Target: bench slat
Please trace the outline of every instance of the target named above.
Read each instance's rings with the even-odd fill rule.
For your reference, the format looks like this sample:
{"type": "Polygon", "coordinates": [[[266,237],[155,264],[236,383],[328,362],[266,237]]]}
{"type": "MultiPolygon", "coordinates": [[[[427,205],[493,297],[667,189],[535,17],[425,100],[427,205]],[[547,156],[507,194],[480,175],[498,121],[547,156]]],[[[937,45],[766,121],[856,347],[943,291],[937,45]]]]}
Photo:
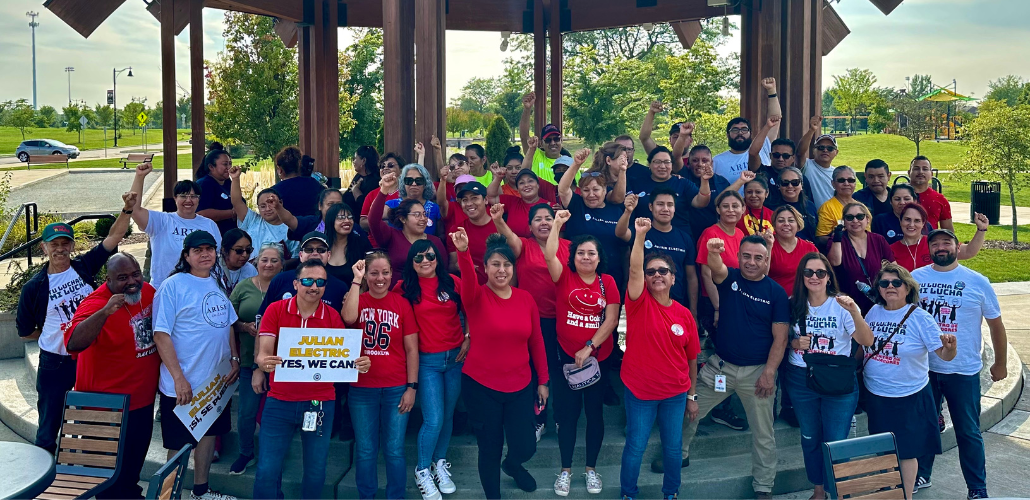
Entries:
{"type": "Polygon", "coordinates": [[[847,477],[879,471],[896,469],[898,465],[897,455],[891,454],[840,463],[833,465],[834,475],[839,478],[847,477]]]}
{"type": "Polygon", "coordinates": [[[94,484],[99,484],[107,480],[108,478],[101,477],[73,475],[65,474],[56,474],[55,480],[59,480],[94,484]]]}
{"type": "Polygon", "coordinates": [[[888,473],[866,476],[855,479],[837,482],[836,486],[838,492],[838,496],[853,495],[883,488],[890,487],[896,487],[902,483],[900,471],[893,471],[888,473]]]}
{"type": "Polygon", "coordinates": [[[63,464],[81,465],[86,466],[109,468],[114,469],[117,463],[117,457],[110,455],[103,455],[83,453],[73,453],[61,451],[58,456],[57,462],[63,464]]]}
{"type": "Polygon", "coordinates": [[[881,499],[886,500],[905,500],[904,492],[902,488],[897,488],[895,489],[877,492],[867,495],[853,496],[849,498],[856,498],[866,500],[877,500],[881,499]]]}
{"type": "Polygon", "coordinates": [[[47,500],[74,500],[77,496],[56,494],[52,493],[44,492],[39,495],[36,499],[47,500]]]}
{"type": "Polygon", "coordinates": [[[67,423],[63,425],[62,432],[65,435],[112,438],[120,438],[120,426],[104,426],[96,425],[74,424],[67,423]]]}
{"type": "Polygon", "coordinates": [[[99,452],[117,453],[119,442],[115,441],[90,439],[70,438],[65,437],[61,441],[61,450],[79,450],[99,452]]]}
{"type": "Polygon", "coordinates": [[[120,424],[122,417],[121,411],[106,411],[90,410],[66,409],[64,415],[64,421],[94,422],[111,423],[120,424]]]}
{"type": "Polygon", "coordinates": [[[79,488],[75,487],[71,488],[65,487],[60,487],[50,486],[44,493],[51,493],[62,494],[67,495],[78,496],[92,488],[79,488]]]}

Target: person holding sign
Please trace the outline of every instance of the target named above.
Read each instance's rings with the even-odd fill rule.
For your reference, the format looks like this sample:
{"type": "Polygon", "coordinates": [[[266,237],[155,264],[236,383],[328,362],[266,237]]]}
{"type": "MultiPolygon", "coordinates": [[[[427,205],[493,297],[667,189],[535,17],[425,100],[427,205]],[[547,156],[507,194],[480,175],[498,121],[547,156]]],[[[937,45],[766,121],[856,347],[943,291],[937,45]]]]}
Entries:
{"type": "Polygon", "coordinates": [[[513,478],[520,489],[529,492],[536,491],[536,481],[523,465],[536,451],[533,408],[541,412],[549,396],[547,364],[537,305],[531,293],[511,286],[515,273],[515,256],[502,235],[491,235],[486,239],[483,263],[487,284],[479,285],[466,231],[460,226],[457,232],[449,234],[456,248],[461,272],[461,292],[472,342],[463,369],[462,389],[469,412],[469,420],[477,436],[479,477],[487,499],[500,499],[500,470],[513,478]],[[529,362],[537,374],[538,384],[534,392],[529,362]],[[507,439],[508,456],[502,464],[502,449],[507,439]]]}
{"type": "MultiPolygon", "coordinates": [[[[301,498],[321,498],[325,479],[336,396],[333,382],[281,382],[276,380],[276,368],[284,365],[284,359],[277,355],[277,344],[281,329],[287,328],[343,330],[345,326],[339,314],[321,301],[328,276],[324,265],[320,260],[312,259],[300,264],[296,271],[294,283],[297,293],[295,297],[275,302],[267,308],[260,325],[255,361],[259,369],[269,374],[269,390],[263,411],[259,436],[260,445],[253,495],[254,499],[282,499],[281,484],[283,465],[295,432],[300,426],[304,459],[301,498]]],[[[354,359],[354,364],[360,373],[367,373],[371,364],[367,355],[354,359]]],[[[360,353],[346,353],[344,357],[356,356],[360,353]]]]}
{"type": "Polygon", "coordinates": [[[211,272],[217,261],[215,237],[206,231],[197,229],[185,237],[181,253],[172,273],[161,285],[156,294],[154,306],[154,339],[162,361],[159,383],[162,437],[169,458],[187,443],[196,445],[193,499],[214,500],[236,500],[233,496],[224,495],[208,488],[208,478],[215,449],[215,437],[229,432],[231,427],[230,398],[225,398],[221,413],[208,418],[189,422],[192,428],[206,423],[209,427],[199,441],[175,411],[176,406],[191,405],[208,390],[205,384],[214,376],[222,375],[227,384],[232,385],[239,376],[239,360],[238,347],[232,336],[232,325],[237,322],[237,315],[224,291],[211,272]],[[224,374],[215,373],[226,358],[230,359],[231,370],[224,374]]]}
{"type": "Polygon", "coordinates": [[[387,477],[386,497],[391,500],[404,498],[406,482],[406,464],[404,452],[404,434],[418,387],[419,353],[418,325],[411,304],[399,294],[391,293],[392,271],[389,255],[377,249],[353,265],[354,278],[344,301],[342,316],[345,323],[362,330],[361,355],[376,358],[375,366],[350,387],[348,398],[355,434],[354,460],[357,473],[356,480],[360,498],[372,498],[378,489],[377,460],[381,442],[385,457],[387,477]],[[361,293],[363,282],[367,284],[367,292],[361,293]]]}

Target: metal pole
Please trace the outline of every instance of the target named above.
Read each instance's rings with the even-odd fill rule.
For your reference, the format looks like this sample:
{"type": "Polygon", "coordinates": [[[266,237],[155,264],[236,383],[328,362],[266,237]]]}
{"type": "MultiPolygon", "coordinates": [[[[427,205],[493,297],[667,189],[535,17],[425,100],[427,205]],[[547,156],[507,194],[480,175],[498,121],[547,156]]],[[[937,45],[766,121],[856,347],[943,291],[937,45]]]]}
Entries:
{"type": "Polygon", "coordinates": [[[36,77],[36,61],[35,38],[35,28],[39,26],[39,23],[34,20],[40,15],[35,11],[30,11],[25,14],[31,19],[29,25],[32,32],[32,57],[33,79],[33,110],[37,109],[37,100],[36,77]]]}
{"type": "Polygon", "coordinates": [[[71,77],[70,73],[74,71],[74,67],[69,66],[64,69],[66,72],[68,76],[68,99],[69,105],[70,107],[72,103],[71,94],[71,77]]]}
{"type": "Polygon", "coordinates": [[[113,146],[116,147],[118,146],[118,123],[117,100],[116,84],[117,70],[114,68],[112,69],[113,81],[112,97],[114,109],[114,133],[113,146]]]}

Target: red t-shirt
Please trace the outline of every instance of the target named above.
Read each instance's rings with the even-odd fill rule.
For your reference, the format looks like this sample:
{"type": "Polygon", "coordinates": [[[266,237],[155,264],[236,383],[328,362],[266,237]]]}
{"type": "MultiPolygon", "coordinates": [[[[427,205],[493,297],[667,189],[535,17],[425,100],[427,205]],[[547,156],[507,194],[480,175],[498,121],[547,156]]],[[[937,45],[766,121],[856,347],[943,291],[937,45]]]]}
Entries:
{"type": "Polygon", "coordinates": [[[360,295],[358,322],[353,326],[363,331],[362,344],[362,355],[371,357],[372,364],[369,372],[359,376],[358,381],[353,384],[355,387],[378,388],[404,386],[407,382],[407,359],[404,343],[405,336],[418,334],[418,325],[411,304],[400,295],[395,293],[387,293],[385,297],[377,299],[367,292],[360,295]]]}
{"type": "MultiPolygon", "coordinates": [[[[313,315],[305,319],[300,316],[296,297],[289,299],[281,300],[271,303],[261,317],[259,336],[269,336],[277,339],[281,328],[321,328],[342,329],[346,328],[339,312],[321,302],[313,315]]],[[[306,401],[328,401],[335,400],[335,390],[333,382],[276,382],[274,370],[269,376],[269,396],[281,401],[293,402],[306,401]]],[[[360,379],[367,375],[358,375],[360,379]]]]}
{"type": "MultiPolygon", "coordinates": [[[[430,278],[418,277],[421,294],[421,300],[413,307],[419,334],[419,351],[425,353],[435,353],[444,352],[459,347],[464,342],[464,334],[459,316],[458,303],[445,292],[438,292],[439,279],[435,276],[430,278]]],[[[403,279],[393,287],[393,292],[403,297],[403,279]]],[[[452,275],[457,295],[460,282],[458,277],[452,275]]]]}
{"type": "Polygon", "coordinates": [[[952,219],[951,207],[945,196],[930,188],[918,194],[919,202],[927,212],[928,218],[927,222],[935,229],[939,227],[939,221],[952,219]]]}
{"type": "MultiPolygon", "coordinates": [[[[141,290],[141,299],[137,304],[124,306],[107,318],[99,335],[90,346],[81,352],[72,354],[77,360],[75,390],[82,391],[125,394],[130,394],[130,411],[145,407],[154,402],[161,362],[153,337],[152,307],[156,290],[148,283],[144,283],[141,290]]],[[[113,295],[105,282],[81,302],[76,310],[69,327],[63,332],[66,346],[74,329],[83,321],[104,308],[113,295]]]]}
{"type": "MultiPolygon", "coordinates": [[[[542,249],[536,239],[522,237],[522,250],[517,260],[516,266],[518,277],[518,287],[531,293],[537,303],[540,317],[552,319],[556,317],[555,299],[556,293],[556,287],[549,273],[542,249]]],[[[564,264],[568,261],[570,241],[560,238],[557,253],[557,259],[564,264]]]]}
{"type": "Polygon", "coordinates": [[[462,371],[477,382],[491,389],[506,393],[516,392],[527,387],[531,379],[531,363],[537,374],[539,384],[545,385],[548,380],[547,362],[536,303],[529,292],[516,288],[511,288],[511,296],[506,299],[501,298],[486,285],[482,285],[472,278],[474,265],[468,251],[458,253],[459,266],[462,272],[461,287],[461,296],[466,313],[471,343],[462,371]]]}
{"type": "MultiPolygon", "coordinates": [[[[601,314],[608,304],[620,304],[619,291],[613,278],[605,273],[599,275],[604,286],[604,292],[601,291],[601,283],[597,278],[589,285],[577,273],[564,264],[562,274],[557,284],[556,294],[557,322],[557,338],[561,347],[566,354],[573,356],[585,346],[586,341],[590,340],[602,325],[601,314]]],[[[614,346],[613,334],[598,347],[594,354],[598,361],[606,360],[614,346]]]]}
{"type": "Polygon", "coordinates": [[[644,400],[660,400],[686,393],[691,387],[689,361],[698,358],[700,347],[695,320],[687,308],[675,301],[669,306],[664,306],[657,302],[645,288],[638,300],[630,300],[627,293],[626,308],[627,328],[625,354],[623,360],[622,381],[635,397],[644,400]]]}
{"type": "MultiPolygon", "coordinates": [[[[381,191],[379,187],[377,187],[369,192],[363,202],[360,216],[368,218],[372,204],[381,191]]],[[[395,199],[400,199],[399,191],[386,196],[384,202],[395,199]]],[[[372,235],[368,233],[368,238],[373,248],[377,247],[376,241],[372,235]]]]}
{"type": "Polygon", "coordinates": [[[795,278],[801,259],[807,254],[811,252],[818,252],[817,246],[810,242],[796,237],[797,244],[792,252],[787,252],[777,241],[772,244],[769,277],[781,286],[787,293],[788,297],[792,295],[795,278]]]}
{"type": "Polygon", "coordinates": [[[922,236],[918,243],[912,246],[905,245],[903,239],[897,241],[890,246],[896,260],[895,262],[903,267],[910,272],[917,268],[932,264],[932,260],[926,240],[926,236],[922,236]]]}
{"type": "MultiPolygon", "coordinates": [[[[722,254],[723,261],[726,266],[735,268],[739,267],[738,254],[740,245],[745,236],[739,228],[735,228],[734,236],[729,236],[720,228],[718,224],[714,224],[703,231],[698,241],[696,263],[700,265],[707,265],[708,254],[707,243],[710,239],[718,238],[723,240],[725,250],[722,254]]],[[[707,290],[703,283],[699,283],[703,296],[708,297],[707,290]]]]}
{"type": "Polygon", "coordinates": [[[496,227],[492,220],[481,226],[477,225],[468,218],[458,225],[465,228],[469,241],[468,246],[468,250],[475,264],[475,270],[480,284],[486,284],[486,277],[484,264],[483,260],[485,255],[486,247],[486,240],[488,236],[497,232],[496,227]]]}
{"type": "Polygon", "coordinates": [[[773,211],[763,206],[760,210],[754,210],[746,207],[744,213],[736,226],[739,229],[746,235],[761,234],[765,229],[773,230],[773,211]]]}
{"type": "Polygon", "coordinates": [[[506,223],[518,237],[532,237],[529,226],[529,211],[531,207],[541,203],[545,203],[549,204],[556,209],[560,208],[556,203],[554,197],[547,198],[542,188],[539,195],[540,199],[536,203],[528,204],[519,196],[499,195],[499,202],[504,205],[507,216],[506,223]]]}

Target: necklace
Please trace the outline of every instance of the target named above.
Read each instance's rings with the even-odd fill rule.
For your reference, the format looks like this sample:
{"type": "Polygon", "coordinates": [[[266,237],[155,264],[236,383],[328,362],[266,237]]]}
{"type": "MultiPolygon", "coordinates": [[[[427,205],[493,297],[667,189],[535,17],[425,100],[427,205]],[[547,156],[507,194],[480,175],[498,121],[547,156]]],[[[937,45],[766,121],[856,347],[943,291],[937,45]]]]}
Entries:
{"type": "Polygon", "coordinates": [[[909,245],[903,238],[902,243],[905,247],[907,252],[910,256],[913,264],[913,268],[919,267],[919,263],[917,262],[918,246],[922,240],[921,236],[918,241],[913,245],[909,245]],[[915,252],[912,248],[916,248],[915,252]]]}

